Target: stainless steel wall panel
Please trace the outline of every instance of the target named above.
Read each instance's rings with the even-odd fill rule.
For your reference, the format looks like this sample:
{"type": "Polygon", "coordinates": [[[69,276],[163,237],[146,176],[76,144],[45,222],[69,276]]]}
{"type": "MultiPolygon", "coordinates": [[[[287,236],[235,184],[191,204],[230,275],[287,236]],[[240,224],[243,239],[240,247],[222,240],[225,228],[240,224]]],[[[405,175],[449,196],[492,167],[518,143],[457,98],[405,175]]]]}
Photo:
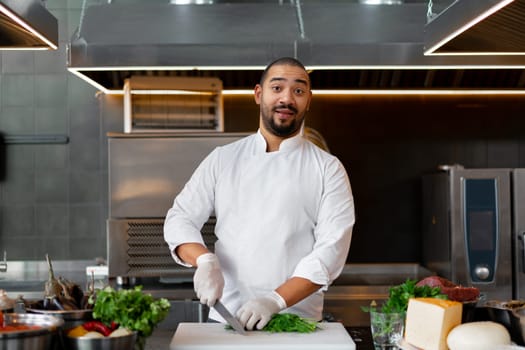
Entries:
{"type": "Polygon", "coordinates": [[[109,152],[109,217],[114,218],[164,218],[175,197],[183,187],[201,161],[216,147],[237,140],[247,134],[221,133],[215,134],[211,132],[208,134],[188,134],[169,136],[162,136],[154,135],[150,137],[134,135],[130,137],[110,137],[108,142],[109,152]]]}

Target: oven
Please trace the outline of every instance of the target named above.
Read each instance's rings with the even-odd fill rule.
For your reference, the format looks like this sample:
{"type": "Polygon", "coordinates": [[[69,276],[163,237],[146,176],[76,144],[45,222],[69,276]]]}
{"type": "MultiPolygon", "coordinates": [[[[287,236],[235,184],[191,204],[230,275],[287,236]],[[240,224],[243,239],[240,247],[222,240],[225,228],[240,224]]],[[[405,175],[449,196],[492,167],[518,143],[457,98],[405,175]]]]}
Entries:
{"type": "Polygon", "coordinates": [[[525,169],[491,168],[467,169],[459,165],[440,166],[440,172],[423,175],[423,209],[422,262],[424,266],[457,284],[478,287],[483,298],[504,300],[525,298],[524,239],[525,231],[525,169]]]}

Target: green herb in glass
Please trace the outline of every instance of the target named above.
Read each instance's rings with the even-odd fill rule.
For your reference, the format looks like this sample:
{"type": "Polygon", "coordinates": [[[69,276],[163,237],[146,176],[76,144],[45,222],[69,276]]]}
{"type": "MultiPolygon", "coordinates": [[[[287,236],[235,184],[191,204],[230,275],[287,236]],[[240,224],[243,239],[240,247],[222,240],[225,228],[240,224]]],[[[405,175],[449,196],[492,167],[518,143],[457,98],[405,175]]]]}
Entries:
{"type": "Polygon", "coordinates": [[[386,313],[406,313],[408,306],[408,300],[411,298],[429,297],[431,298],[448,299],[448,295],[441,293],[440,287],[420,286],[416,286],[417,282],[416,280],[408,279],[404,283],[389,288],[389,296],[383,305],[378,310],[374,301],[369,307],[361,307],[362,311],[369,312],[372,310],[377,310],[386,313]]]}
{"type": "Polygon", "coordinates": [[[400,340],[398,337],[402,336],[402,328],[404,325],[404,319],[408,306],[408,302],[410,298],[423,297],[427,297],[443,299],[448,299],[447,295],[441,293],[440,287],[420,286],[416,286],[417,280],[407,279],[404,283],[389,288],[389,295],[386,301],[382,305],[378,307],[374,300],[368,307],[361,307],[362,311],[370,313],[370,320],[374,342],[382,345],[389,344],[393,345],[400,340]]]}

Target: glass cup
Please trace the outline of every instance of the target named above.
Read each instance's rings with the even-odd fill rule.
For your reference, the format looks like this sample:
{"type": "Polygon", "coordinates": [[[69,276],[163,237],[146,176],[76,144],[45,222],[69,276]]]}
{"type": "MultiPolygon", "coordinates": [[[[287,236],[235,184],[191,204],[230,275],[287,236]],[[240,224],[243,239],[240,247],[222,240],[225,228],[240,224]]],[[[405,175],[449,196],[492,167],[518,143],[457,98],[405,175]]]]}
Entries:
{"type": "Polygon", "coordinates": [[[370,317],[371,331],[375,349],[378,350],[394,350],[398,349],[398,345],[402,339],[404,330],[404,313],[385,313],[378,311],[370,311],[370,317]]]}

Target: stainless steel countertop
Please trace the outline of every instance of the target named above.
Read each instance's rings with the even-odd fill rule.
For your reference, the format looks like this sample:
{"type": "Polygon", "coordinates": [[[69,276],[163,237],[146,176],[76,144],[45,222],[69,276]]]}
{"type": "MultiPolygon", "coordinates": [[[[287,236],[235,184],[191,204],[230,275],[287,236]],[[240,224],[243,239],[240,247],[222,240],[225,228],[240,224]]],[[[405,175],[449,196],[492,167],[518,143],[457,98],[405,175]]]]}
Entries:
{"type": "MultiPolygon", "coordinates": [[[[368,287],[373,286],[380,288],[383,294],[385,287],[405,282],[407,278],[420,279],[429,276],[432,272],[417,264],[411,263],[369,263],[365,264],[346,264],[340,276],[328,290],[327,294],[334,298],[344,298],[349,292],[361,294],[369,292],[368,287]],[[364,285],[366,290],[361,291],[364,285]]],[[[17,292],[31,299],[43,298],[44,284],[48,277],[48,270],[47,261],[7,261],[7,271],[0,272],[0,289],[4,289],[10,294],[18,296],[17,292]]],[[[159,278],[137,278],[136,284],[143,284],[145,292],[149,292],[156,297],[164,297],[170,299],[196,299],[191,283],[191,275],[185,270],[181,275],[180,281],[174,278],[175,283],[165,283],[159,278]]],[[[85,288],[89,279],[85,271],[88,266],[97,266],[97,260],[73,260],[71,261],[52,261],[55,277],[61,276],[74,282],[85,288]]],[[[114,284],[114,280],[106,282],[114,284]]]]}
{"type": "MultiPolygon", "coordinates": [[[[368,305],[371,300],[379,300],[386,297],[390,286],[405,282],[407,278],[421,279],[433,273],[418,264],[404,263],[371,264],[347,264],[341,275],[328,290],[325,296],[325,312],[334,316],[334,320],[344,323],[357,345],[357,350],[366,350],[373,349],[369,333],[368,320],[368,315],[364,315],[360,310],[360,305],[368,305]]],[[[5,289],[11,298],[15,298],[22,294],[26,300],[34,300],[43,298],[45,282],[48,278],[48,268],[46,260],[40,261],[7,261],[7,271],[0,271],[0,289],[5,289]]],[[[178,278],[166,279],[162,280],[158,277],[148,278],[136,278],[135,284],[143,286],[143,291],[151,294],[157,298],[163,297],[172,301],[183,300],[198,303],[191,282],[192,278],[187,270],[178,278]]],[[[61,276],[77,283],[82,287],[86,287],[88,279],[86,272],[87,266],[97,266],[97,260],[80,260],[76,261],[52,261],[56,278],[61,276]]],[[[158,326],[146,342],[146,350],[168,350],[177,325],[167,322],[158,326]]],[[[115,286],[115,280],[105,280],[115,286]]]]}
{"type": "MultiPolygon", "coordinates": [[[[46,261],[8,261],[5,263],[7,267],[5,271],[0,271],[0,288],[6,291],[11,298],[15,298],[22,294],[25,299],[42,299],[44,294],[44,285],[47,280],[49,275],[48,265],[46,261]]],[[[87,286],[88,278],[85,269],[89,266],[97,266],[97,260],[73,260],[71,261],[52,261],[53,270],[55,277],[62,277],[76,283],[85,290],[87,286]]]]}
{"type": "MultiPolygon", "coordinates": [[[[420,279],[432,275],[432,272],[417,264],[407,263],[370,263],[366,264],[347,264],[344,268],[342,274],[326,292],[324,309],[326,320],[342,322],[345,326],[358,327],[364,327],[369,325],[369,316],[361,311],[361,307],[367,305],[372,301],[380,301],[387,298],[389,287],[405,282],[407,278],[420,279]]],[[[142,285],[144,292],[150,294],[156,298],[165,298],[171,301],[174,310],[157,332],[151,339],[151,347],[161,348],[168,345],[178,322],[195,321],[203,321],[208,312],[201,309],[193,289],[192,277],[186,269],[182,275],[171,278],[147,277],[130,278],[137,285],[142,285]]],[[[9,297],[16,299],[21,295],[27,300],[39,300],[43,298],[45,282],[48,278],[48,271],[47,262],[43,261],[7,261],[7,271],[0,272],[0,289],[5,289],[9,297]]],[[[62,276],[86,288],[88,279],[86,272],[87,266],[96,266],[96,261],[86,260],[77,261],[53,261],[54,272],[56,277],[62,276]]],[[[117,287],[116,280],[105,277],[105,282],[117,287]]]]}

